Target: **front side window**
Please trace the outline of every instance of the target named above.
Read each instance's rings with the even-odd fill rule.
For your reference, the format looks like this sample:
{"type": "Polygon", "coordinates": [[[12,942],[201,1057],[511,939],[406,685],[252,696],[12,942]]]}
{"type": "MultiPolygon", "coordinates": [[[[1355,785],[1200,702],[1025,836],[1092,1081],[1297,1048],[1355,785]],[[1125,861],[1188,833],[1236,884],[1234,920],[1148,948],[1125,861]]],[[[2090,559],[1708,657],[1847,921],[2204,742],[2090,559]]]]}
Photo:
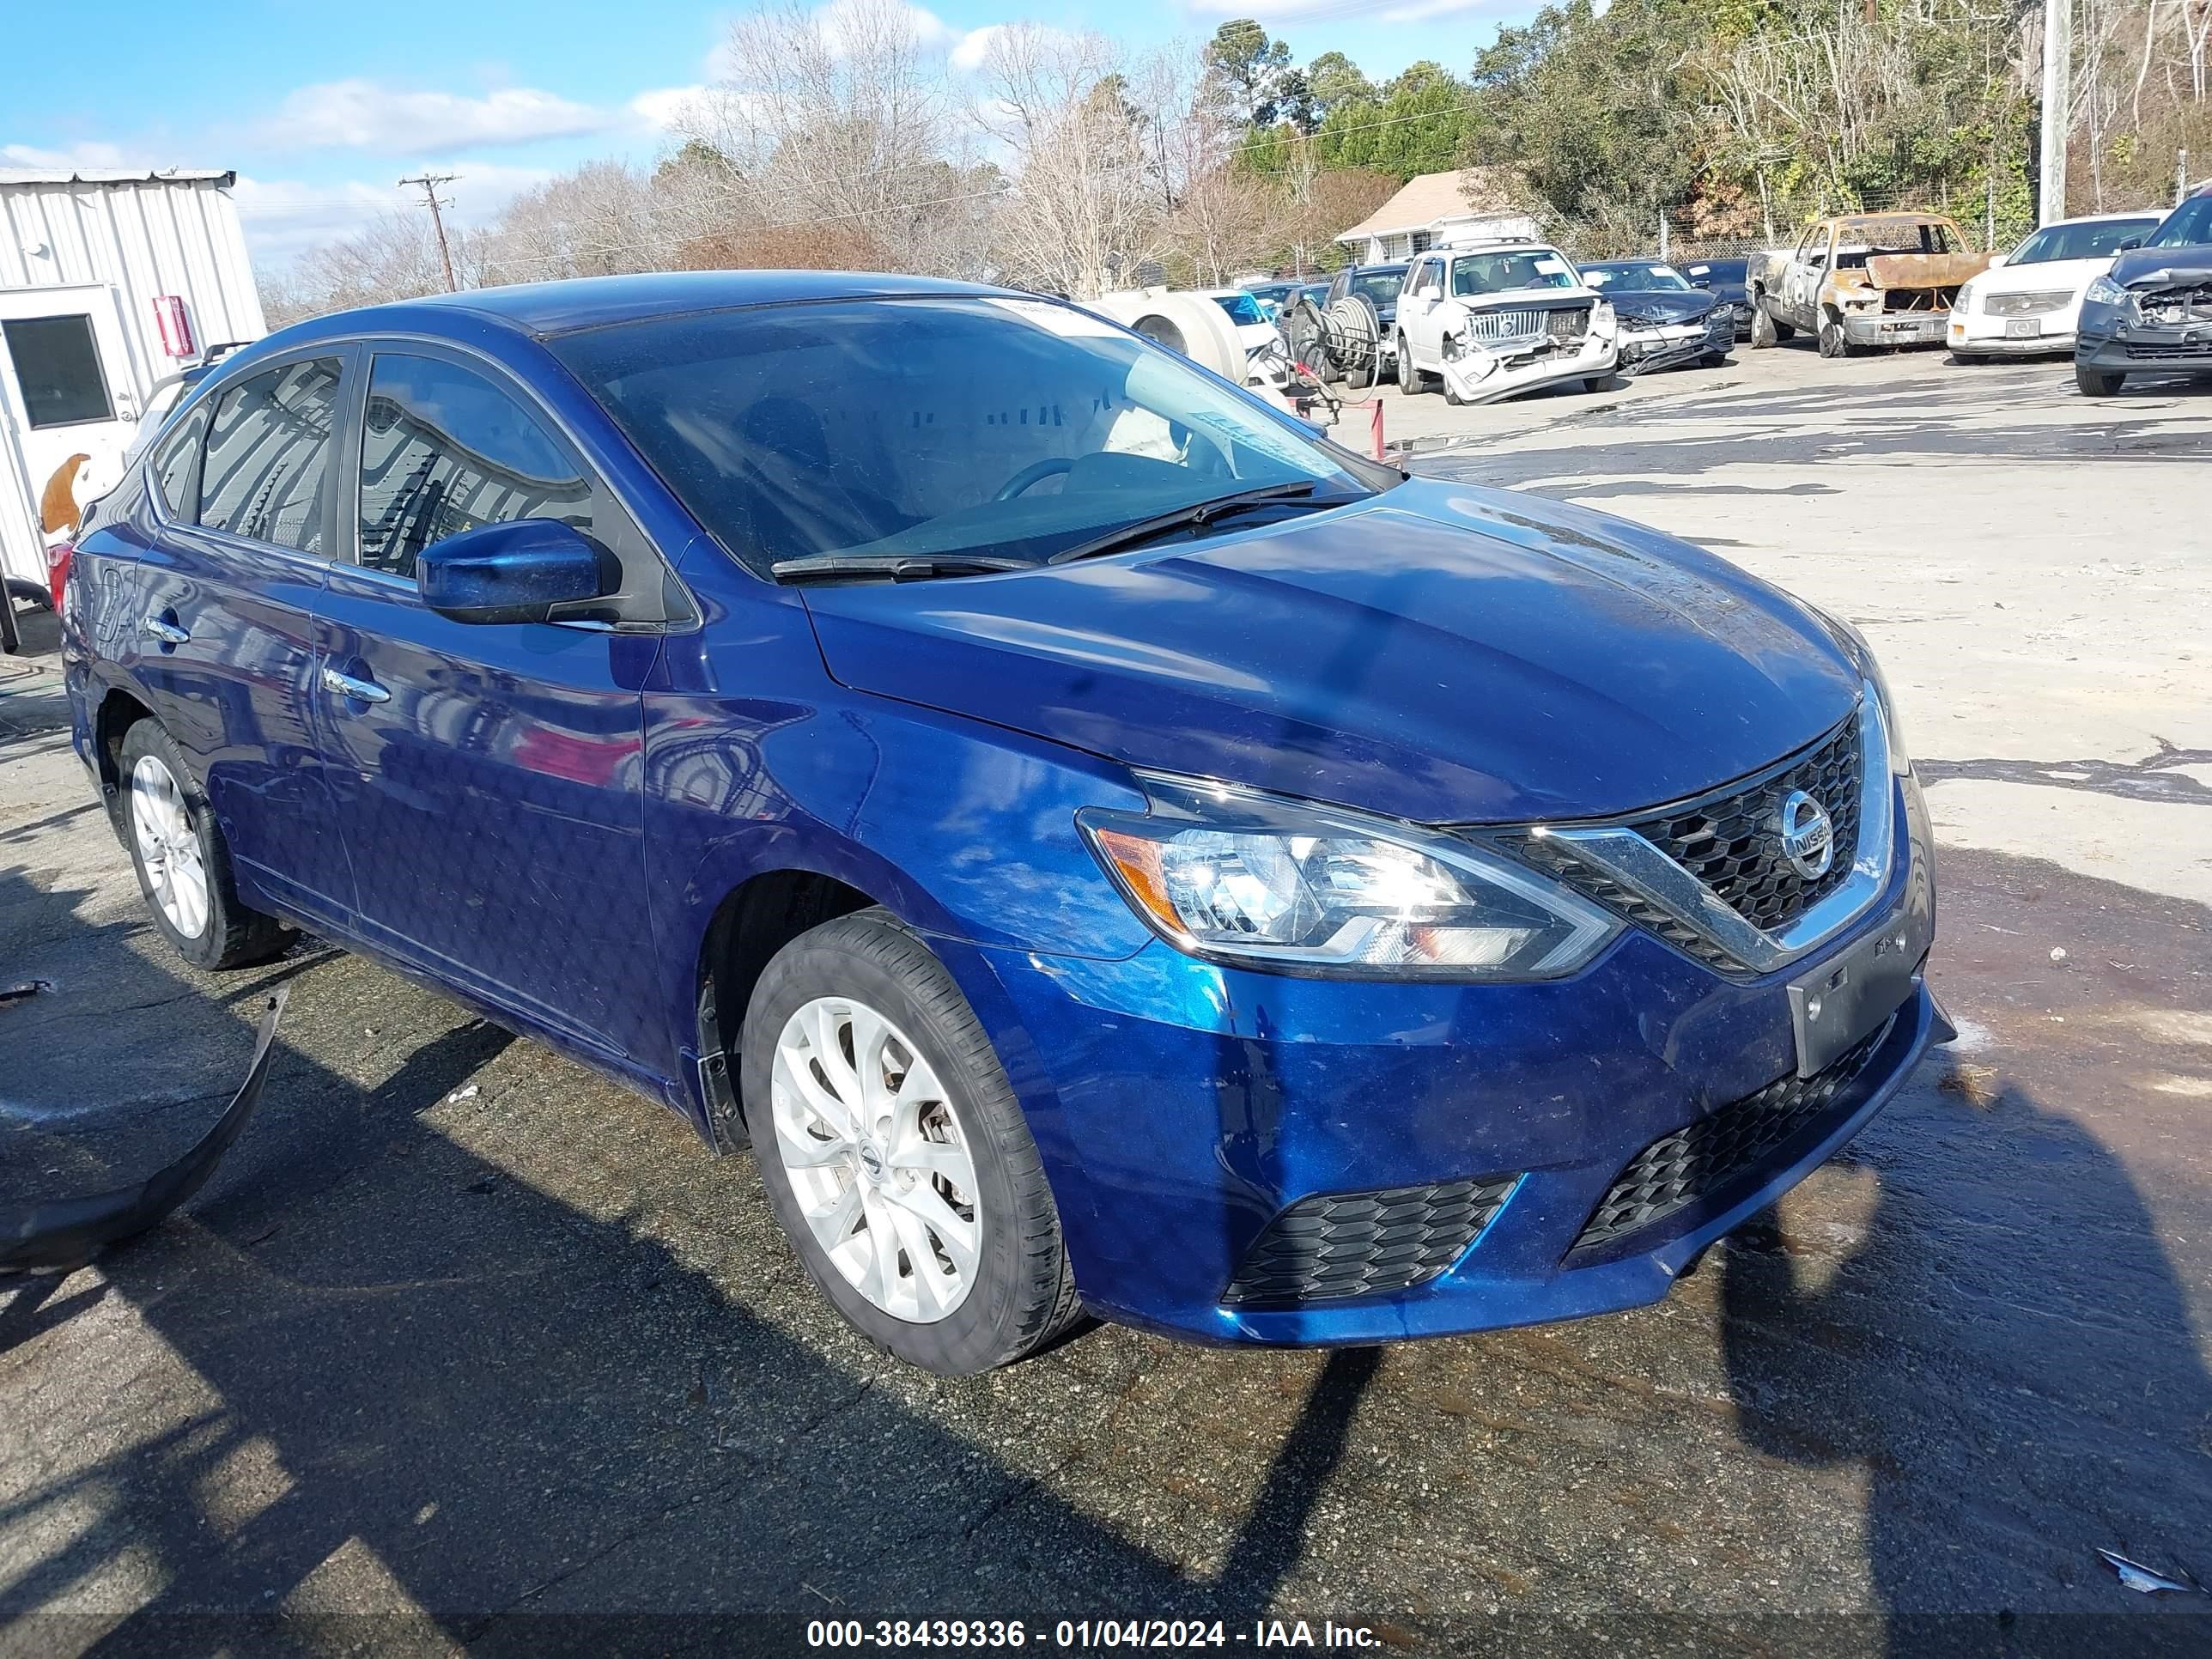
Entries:
{"type": "Polygon", "coordinates": [[[1577,287],[1578,282],[1573,269],[1563,256],[1547,248],[1528,248],[1468,256],[1454,262],[1452,290],[1455,297],[1470,297],[1521,289],[1577,287]]]}
{"type": "Polygon", "coordinates": [[[89,314],[72,314],[7,320],[0,327],[33,429],[112,420],[113,412],[89,314]]]}
{"type": "Polygon", "coordinates": [[[921,296],[787,305],[659,317],[561,336],[550,345],[708,531],[757,570],[811,556],[915,559],[959,554],[1036,562],[1139,522],[1257,488],[1283,488],[1314,503],[1353,498],[1371,486],[1309,434],[1175,355],[1070,305],[1008,296],[921,296]]]}
{"type": "Polygon", "coordinates": [[[588,535],[593,531],[591,482],[522,403],[480,374],[439,358],[380,351],[373,360],[363,431],[360,501],[360,557],[362,566],[411,579],[422,549],[447,537],[491,524],[534,518],[557,520],[588,535]]]}
{"type": "Polygon", "coordinates": [[[327,556],[325,503],[328,487],[332,427],[343,361],[331,356],[293,362],[248,377],[221,393],[208,431],[198,494],[198,523],[206,527],[318,556],[327,556]]]}
{"type": "Polygon", "coordinates": [[[192,474],[200,457],[201,441],[206,428],[204,405],[185,418],[156,450],[149,468],[149,477],[165,509],[174,518],[190,522],[196,503],[192,474]]]}
{"type": "Polygon", "coordinates": [[[2148,239],[2147,246],[2191,246],[2212,244],[2212,196],[2198,195],[2177,208],[2148,239]]]}

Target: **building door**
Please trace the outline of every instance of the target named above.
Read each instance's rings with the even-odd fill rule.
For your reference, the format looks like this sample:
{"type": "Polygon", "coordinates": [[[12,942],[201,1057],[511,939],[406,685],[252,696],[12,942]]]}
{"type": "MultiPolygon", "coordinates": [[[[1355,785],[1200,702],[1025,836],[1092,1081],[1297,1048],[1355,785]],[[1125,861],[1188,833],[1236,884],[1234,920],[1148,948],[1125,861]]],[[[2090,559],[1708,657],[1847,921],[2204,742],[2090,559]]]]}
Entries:
{"type": "MultiPolygon", "coordinates": [[[[104,285],[0,289],[0,437],[15,450],[30,519],[36,525],[47,484],[76,456],[86,456],[76,497],[81,500],[111,485],[136,429],[141,406],[114,290],[104,285]]],[[[43,544],[19,549],[14,535],[4,538],[7,574],[45,585],[43,544]]],[[[7,523],[21,521],[13,511],[3,514],[7,523]]]]}

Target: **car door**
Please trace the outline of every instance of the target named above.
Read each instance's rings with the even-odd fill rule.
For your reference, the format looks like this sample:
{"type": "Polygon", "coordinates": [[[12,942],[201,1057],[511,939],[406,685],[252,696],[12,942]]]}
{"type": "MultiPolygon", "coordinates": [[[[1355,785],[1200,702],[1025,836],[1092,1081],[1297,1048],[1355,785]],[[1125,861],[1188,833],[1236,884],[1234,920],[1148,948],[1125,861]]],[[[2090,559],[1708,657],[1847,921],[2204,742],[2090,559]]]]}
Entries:
{"type": "Polygon", "coordinates": [[[416,559],[423,548],[463,531],[524,518],[560,519],[615,551],[650,616],[665,576],[651,549],[540,404],[488,362],[428,343],[370,344],[346,444],[349,559],[337,566],[318,605],[329,773],[356,875],[359,930],[368,944],[619,1064],[645,1038],[640,988],[653,982],[641,855],[641,698],[661,631],[656,623],[465,623],[429,610],[416,588],[416,559]]]}
{"type": "Polygon", "coordinates": [[[1826,267],[1830,227],[1818,224],[1807,231],[1790,264],[1784,284],[1784,299],[1786,317],[1794,325],[1808,330],[1817,327],[1818,291],[1826,267]]]}
{"type": "Polygon", "coordinates": [[[1413,363],[1427,369],[1438,364],[1440,343],[1436,318],[1441,304],[1443,262],[1434,256],[1424,256],[1409,269],[1397,309],[1397,326],[1407,339],[1413,363]]]}
{"type": "Polygon", "coordinates": [[[323,346],[257,369],[204,399],[152,453],[146,476],[151,533],[140,559],[133,640],[121,660],[200,777],[246,891],[313,918],[342,921],[352,902],[352,881],[322,764],[316,690],[314,602],[329,569],[335,538],[333,428],[352,354],[323,346]]]}

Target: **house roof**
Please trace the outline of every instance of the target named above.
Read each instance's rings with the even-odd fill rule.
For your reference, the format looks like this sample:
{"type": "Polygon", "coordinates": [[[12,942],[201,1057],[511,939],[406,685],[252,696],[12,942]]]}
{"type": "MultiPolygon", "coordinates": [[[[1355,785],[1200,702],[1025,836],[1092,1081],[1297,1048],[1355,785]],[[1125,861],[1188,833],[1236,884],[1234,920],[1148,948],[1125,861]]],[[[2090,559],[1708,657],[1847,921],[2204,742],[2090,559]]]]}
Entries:
{"type": "Polygon", "coordinates": [[[1517,181],[1507,167],[1457,169],[1414,176],[1365,220],[1339,234],[1337,241],[1426,229],[1443,220],[1525,210],[1516,199],[1517,181]]]}
{"type": "Polygon", "coordinates": [[[212,183],[227,187],[235,183],[235,171],[173,168],[156,170],[142,167],[122,169],[52,169],[0,167],[0,186],[80,184],[106,185],[113,184],[212,183]]]}

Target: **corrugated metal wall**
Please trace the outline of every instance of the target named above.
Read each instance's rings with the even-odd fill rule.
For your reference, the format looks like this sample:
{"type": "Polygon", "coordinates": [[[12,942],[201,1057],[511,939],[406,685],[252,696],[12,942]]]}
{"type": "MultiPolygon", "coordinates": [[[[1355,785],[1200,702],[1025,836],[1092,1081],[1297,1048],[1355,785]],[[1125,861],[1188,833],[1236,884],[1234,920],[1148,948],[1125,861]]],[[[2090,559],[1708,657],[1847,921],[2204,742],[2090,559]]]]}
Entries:
{"type": "MultiPolygon", "coordinates": [[[[101,283],[117,290],[130,362],[107,370],[141,404],[155,383],[198,359],[173,360],[163,349],[151,301],[159,295],[183,297],[198,348],[257,339],[267,330],[236,211],[222,175],[117,180],[21,180],[0,175],[0,290],[101,283]]],[[[8,435],[0,432],[0,568],[21,577],[44,571],[32,491],[8,435]]]]}

